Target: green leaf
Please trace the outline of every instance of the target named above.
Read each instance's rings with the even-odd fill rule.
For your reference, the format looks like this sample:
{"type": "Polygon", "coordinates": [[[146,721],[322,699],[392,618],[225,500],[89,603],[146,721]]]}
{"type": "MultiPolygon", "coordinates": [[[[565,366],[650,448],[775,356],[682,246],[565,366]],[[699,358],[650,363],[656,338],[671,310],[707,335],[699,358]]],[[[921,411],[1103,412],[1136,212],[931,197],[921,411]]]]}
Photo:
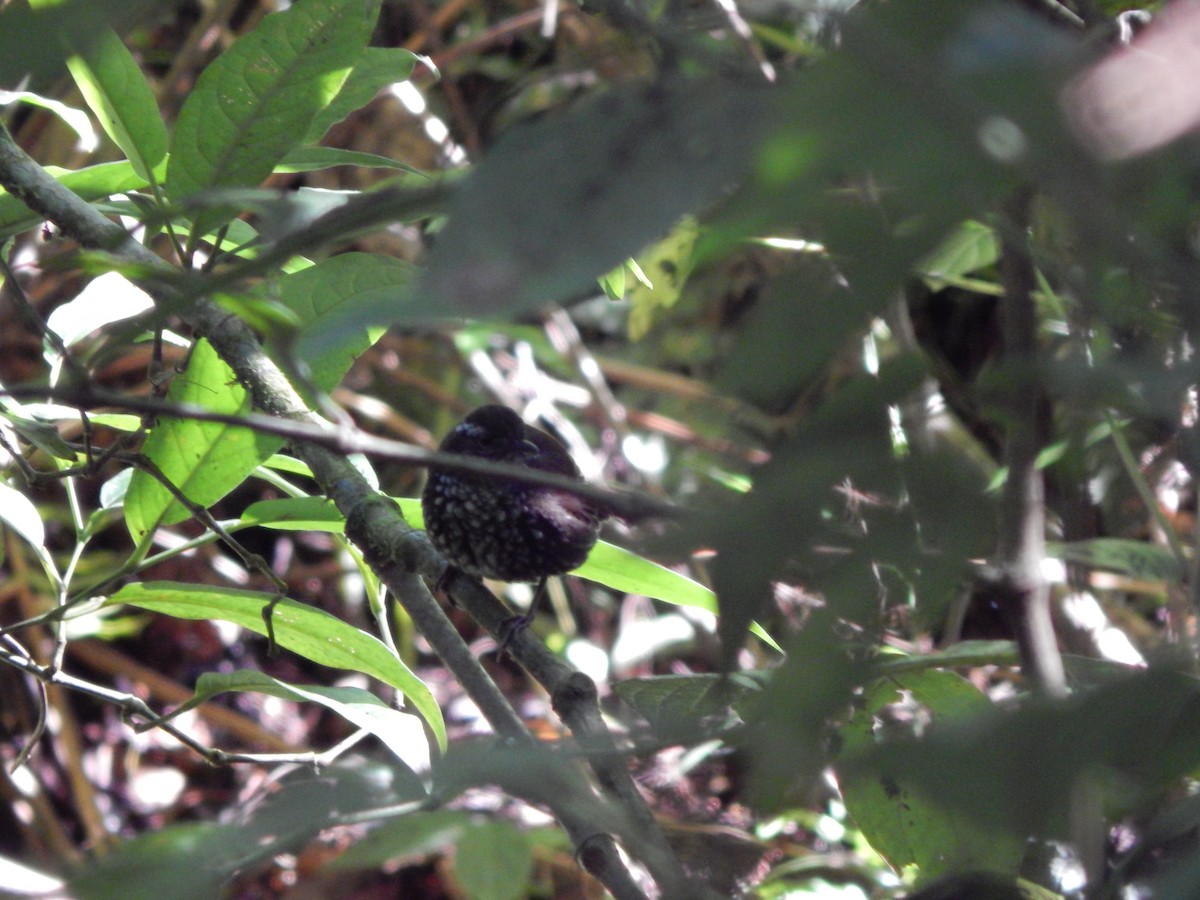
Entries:
{"type": "Polygon", "coordinates": [[[166,160],[168,137],[154,94],[130,52],[111,29],[104,28],[81,54],[68,59],[68,67],[86,101],[107,134],[127,156],[136,173],[148,181],[160,181],[166,160]]]}
{"type": "Polygon", "coordinates": [[[873,671],[880,676],[897,675],[908,671],[935,668],[976,667],[990,665],[1012,666],[1019,663],[1019,655],[1014,642],[1005,640],[970,640],[958,642],[936,652],[907,654],[889,653],[880,656],[875,663],[873,671]]]}
{"type": "Polygon", "coordinates": [[[334,504],[327,497],[299,497],[258,501],[245,508],[239,520],[239,525],[267,527],[279,530],[315,531],[343,534],[345,520],[334,504]]]}
{"type": "MultiPolygon", "coordinates": [[[[77,459],[78,453],[64,441],[58,429],[47,422],[32,418],[33,410],[10,399],[0,402],[0,415],[21,438],[51,457],[73,463],[77,459]]],[[[79,412],[72,411],[74,420],[79,420],[79,412]]]]}
{"type": "Polygon", "coordinates": [[[454,846],[471,826],[471,815],[465,811],[440,809],[418,812],[380,825],[329,864],[329,868],[336,870],[350,870],[379,868],[403,857],[422,857],[445,851],[454,846]]]}
{"type": "Polygon", "coordinates": [[[407,80],[419,57],[410,51],[400,48],[368,47],[356,56],[353,70],[334,99],[315,116],[303,143],[317,143],[331,127],[350,113],[368,104],[381,89],[388,85],[407,80]]]}
{"type": "MultiPolygon", "coordinates": [[[[213,504],[239,485],[256,466],[273,454],[283,441],[239,426],[162,416],[151,431],[141,451],[191,500],[204,508],[213,504]]],[[[232,372],[206,341],[197,342],[186,371],[174,379],[167,393],[168,402],[193,405],[224,414],[238,414],[250,411],[250,400],[232,372]]],[[[140,470],[133,476],[125,502],[126,525],[137,543],[155,528],[183,520],[190,514],[157,479],[140,470]]]]}
{"type": "Polygon", "coordinates": [[[626,288],[626,263],[623,263],[599,278],[599,282],[606,295],[613,301],[623,301],[626,288]]]}
{"type": "Polygon", "coordinates": [[[0,7],[0,84],[14,85],[31,76],[48,83],[62,74],[62,65],[70,47],[77,51],[86,50],[111,23],[120,31],[122,24],[130,26],[157,4],[158,0],[52,0],[44,8],[34,9],[25,4],[8,3],[0,7]]]}
{"type": "Polygon", "coordinates": [[[354,687],[333,687],[289,684],[258,671],[243,670],[227,673],[204,673],[198,679],[194,696],[171,712],[165,719],[169,719],[196,707],[222,693],[233,691],[257,692],[296,702],[315,702],[337,713],[357,727],[372,733],[400,759],[417,772],[427,770],[429,765],[428,744],[423,727],[417,717],[396,710],[368,691],[354,687]]]}
{"type": "Polygon", "coordinates": [[[453,861],[455,874],[464,888],[465,895],[477,900],[512,900],[528,896],[529,881],[533,870],[533,853],[528,839],[511,823],[499,820],[476,823],[462,835],[457,844],[453,861]]]}
{"type": "Polygon", "coordinates": [[[409,316],[412,308],[411,283],[413,268],[405,262],[373,254],[346,252],[278,280],[278,298],[300,321],[301,334],[294,352],[309,365],[314,383],[326,391],[333,389],[348,370],[354,359],[374,343],[390,325],[409,316]]]}
{"type": "Polygon", "coordinates": [[[35,550],[42,550],[45,545],[45,531],[41,517],[36,507],[26,495],[0,481],[0,520],[35,550]]]}
{"type": "Polygon", "coordinates": [[[353,765],[341,763],[315,770],[306,766],[276,778],[256,797],[229,810],[220,823],[173,825],[129,840],[71,872],[69,895],[80,900],[129,900],[159,897],[174,900],[205,900],[226,895],[221,886],[237,873],[280,853],[297,850],[324,828],[339,824],[345,817],[369,818],[373,811],[421,801],[425,795],[422,786],[403,769],[359,761],[353,765]]]}
{"type": "MultiPolygon", "coordinates": [[[[273,631],[279,645],[309,660],[329,667],[364,673],[394,687],[409,699],[434,732],[440,750],[446,747],[445,727],[438,704],[427,687],[378,639],[321,610],[287,599],[280,599],[272,612],[273,631]]],[[[110,597],[106,605],[127,604],[178,618],[194,620],[214,619],[228,621],[261,635],[265,635],[264,608],[275,598],[272,594],[165,582],[126,585],[110,597]]]]}
{"type": "Polygon", "coordinates": [[[699,608],[714,613],[718,612],[716,597],[712,590],[681,574],[644,558],[626,549],[601,541],[595,547],[583,565],[575,570],[576,574],[624,593],[636,593],[676,605],[699,608]]]}
{"type": "Polygon", "coordinates": [[[1032,697],[1013,710],[986,709],[960,718],[951,718],[917,737],[899,735],[846,750],[838,764],[839,778],[873,778],[886,788],[888,778],[900,780],[958,821],[962,815],[989,832],[997,829],[1023,841],[1029,837],[1067,840],[1077,826],[1078,802],[1085,797],[1100,827],[1105,819],[1116,819],[1160,796],[1163,789],[1194,771],[1200,760],[1200,683],[1193,676],[1153,669],[1126,675],[1056,703],[1032,697]]]}
{"type": "Polygon", "coordinates": [[[59,117],[78,137],[81,149],[91,152],[95,150],[98,144],[98,137],[90,119],[84,111],[68,105],[60,101],[44,97],[29,91],[8,91],[0,90],[0,107],[16,102],[22,102],[48,111],[59,117]]]}
{"type": "MultiPolygon", "coordinates": [[[[48,329],[58,335],[65,347],[70,348],[93,332],[119,321],[135,317],[154,308],[153,300],[147,293],[117,272],[108,272],[92,280],[71,300],[55,309],[48,317],[46,323],[48,329]]],[[[48,341],[43,351],[47,361],[52,367],[61,363],[59,353],[48,341]]]]}
{"type": "Polygon", "coordinates": [[[655,85],[641,90],[614,90],[564,113],[516,127],[501,139],[482,164],[466,178],[452,206],[449,221],[432,252],[419,291],[431,314],[507,315],[594,289],[596,279],[662,236],[684,215],[713,200],[750,166],[766,94],[750,88],[702,79],[655,85]]]}
{"type": "Polygon", "coordinates": [[[652,327],[659,311],[671,308],[678,301],[693,266],[693,251],[699,232],[699,225],[693,216],[686,216],[664,239],[638,256],[637,263],[648,281],[636,281],[627,294],[631,308],[628,324],[629,339],[636,341],[644,337],[652,327]]]}
{"type": "Polygon", "coordinates": [[[1139,580],[1174,583],[1182,583],[1188,575],[1182,570],[1179,562],[1169,548],[1135,540],[1115,538],[1095,538],[1072,542],[1052,542],[1047,545],[1047,555],[1091,568],[1114,572],[1139,580]]]}
{"type": "MultiPolygon", "coordinates": [[[[338,94],[370,37],[378,12],[379,0],[301,0],[286,10],[268,15],[255,30],[243,36],[204,70],[180,112],[174,132],[167,174],[167,191],[172,201],[180,201],[213,187],[256,187],[288,152],[301,144],[317,114],[338,94]]],[[[200,216],[196,228],[202,231],[228,217],[210,209],[200,216]]]]}
{"type": "MultiPolygon", "coordinates": [[[[1025,839],[936,806],[900,772],[873,772],[853,771],[838,778],[847,809],[871,845],[898,871],[911,864],[918,867],[922,881],[957,872],[983,870],[1015,875],[1024,856],[1025,839]]],[[[946,671],[926,670],[881,678],[866,688],[862,704],[841,732],[846,753],[860,752],[874,742],[876,733],[882,729],[880,714],[892,704],[920,705],[937,725],[990,709],[990,702],[966,679],[946,671]]]]}
{"type": "MultiPolygon", "coordinates": [[[[116,194],[137,190],[146,187],[148,181],[137,173],[130,162],[122,161],[92,166],[78,170],[67,170],[55,167],[47,167],[46,171],[63,185],[85,200],[90,202],[116,194]]],[[[44,221],[44,217],[32,212],[23,202],[5,191],[0,191],[0,237],[5,237],[36,227],[44,221]]]]}
{"type": "Polygon", "coordinates": [[[236,846],[228,840],[229,831],[214,823],[188,823],[157,831],[148,832],[125,842],[113,853],[105,855],[88,867],[74,873],[71,885],[71,896],[87,900],[122,900],[131,896],[175,898],[179,900],[205,900],[220,895],[221,885],[233,875],[239,865],[249,863],[256,857],[273,855],[277,850],[278,837],[258,847],[245,843],[241,834],[236,846]],[[212,865],[197,866],[193,863],[198,857],[220,862],[212,865]],[[222,850],[224,854],[214,855],[214,850],[222,850]]]}
{"type": "Polygon", "coordinates": [[[747,694],[761,690],[761,685],[745,675],[738,672],[728,678],[713,674],[658,676],[624,680],[613,684],[613,690],[617,695],[651,723],[660,735],[689,734],[708,718],[724,714],[747,694]]]}
{"type": "Polygon", "coordinates": [[[960,225],[933,251],[916,265],[916,270],[930,280],[937,281],[965,276],[994,265],[1000,257],[1000,239],[991,227],[974,220],[968,220],[960,225]]]}
{"type": "Polygon", "coordinates": [[[762,691],[747,695],[743,716],[748,726],[740,742],[749,757],[747,792],[750,802],[763,811],[782,811],[793,800],[796,785],[817,777],[830,764],[830,722],[842,720],[854,702],[854,694],[864,675],[864,664],[849,653],[833,611],[826,607],[813,611],[800,631],[788,638],[784,663],[774,668],[762,691]]]}
{"type": "Polygon", "coordinates": [[[412,166],[377,154],[340,148],[318,147],[303,147],[288,153],[280,163],[276,165],[274,171],[278,173],[290,173],[320,170],[342,165],[372,168],[388,168],[425,176],[424,172],[412,166]]]}

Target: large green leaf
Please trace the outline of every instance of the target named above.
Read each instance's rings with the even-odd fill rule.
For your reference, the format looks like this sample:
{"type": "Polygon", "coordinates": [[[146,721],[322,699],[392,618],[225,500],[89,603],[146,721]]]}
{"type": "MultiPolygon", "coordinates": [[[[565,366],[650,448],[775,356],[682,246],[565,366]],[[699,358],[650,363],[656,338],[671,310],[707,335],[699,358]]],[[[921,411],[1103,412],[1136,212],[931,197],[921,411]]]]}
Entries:
{"type": "MultiPolygon", "coordinates": [[[[68,67],[85,99],[107,134],[126,155],[137,174],[148,181],[161,179],[166,159],[168,137],[154,94],[136,62],[126,47],[111,29],[105,27],[82,53],[68,59],[68,67]]],[[[45,4],[51,0],[37,0],[45,4]]]]}
{"type": "Polygon", "coordinates": [[[313,119],[305,139],[305,143],[314,143],[322,138],[331,126],[338,122],[351,112],[365,106],[385,86],[408,79],[418,58],[413,52],[402,48],[367,47],[356,57],[353,70],[334,99],[313,119]]]}
{"type": "Polygon", "coordinates": [[[443,851],[454,846],[473,823],[472,815],[464,810],[436,809],[416,813],[383,823],[331,862],[330,868],[336,870],[372,869],[381,867],[402,857],[424,856],[443,851]]]}
{"type": "Polygon", "coordinates": [[[325,390],[332,390],[346,373],[356,357],[375,342],[390,325],[410,314],[412,267],[404,262],[373,254],[349,253],[332,257],[304,270],[278,279],[278,299],[296,314],[302,326],[295,351],[310,367],[314,383],[325,390]]]}
{"type": "MultiPolygon", "coordinates": [[[[255,30],[241,37],[203,72],[180,112],[174,132],[166,185],[171,200],[180,201],[212,187],[256,187],[288,152],[302,143],[314,119],[338,94],[365,47],[377,17],[379,0],[301,0],[286,10],[267,16],[255,30]]],[[[220,221],[220,215],[212,210],[202,220],[220,221]]]]}
{"type": "MultiPolygon", "coordinates": [[[[445,729],[439,706],[430,691],[411,670],[378,639],[319,609],[287,599],[279,599],[271,614],[275,640],[282,647],[325,666],[364,673],[399,690],[431,727],[441,749],[446,747],[445,729]]],[[[165,582],[126,585],[108,600],[109,605],[126,604],[179,618],[195,620],[215,619],[232,622],[248,630],[265,635],[264,609],[274,598],[272,594],[165,582]]]]}
{"type": "MultiPolygon", "coordinates": [[[[283,441],[239,426],[162,416],[152,430],[141,451],[156,464],[166,478],[196,504],[205,508],[216,502],[243,481],[255,467],[273,454],[283,441]]],[[[193,405],[228,415],[249,412],[250,400],[232,372],[205,340],[196,344],[186,371],[174,379],[166,397],[170,402],[193,405]]],[[[131,535],[137,543],[157,526],[174,524],[190,514],[157,479],[140,470],[133,476],[125,501],[125,519],[131,535]]]]}
{"type": "MultiPolygon", "coordinates": [[[[1015,875],[1025,852],[1025,838],[933,804],[900,772],[883,775],[855,770],[838,779],[847,809],[870,844],[898,870],[916,864],[924,881],[952,873],[983,870],[1015,875]]],[[[976,687],[955,673],[933,669],[889,676],[867,686],[858,709],[841,731],[845,752],[857,753],[872,745],[886,718],[885,708],[897,703],[913,714],[912,706],[919,705],[935,726],[990,709],[989,702],[976,687]]]]}
{"type": "Polygon", "coordinates": [[[681,216],[712,201],[748,169],[756,143],[764,99],[763,92],[729,82],[702,80],[665,83],[634,90],[615,90],[567,112],[512,129],[464,183],[430,259],[419,294],[431,315],[464,313],[481,316],[506,315],[596,288],[594,280],[666,233],[681,216]]]}
{"type": "Polygon", "coordinates": [[[870,778],[885,786],[896,778],[951,815],[967,817],[976,824],[1014,836],[1068,839],[1077,825],[1072,812],[1081,806],[1119,816],[1135,808],[1200,766],[1200,680],[1179,673],[1150,670],[1116,679],[1061,702],[1031,699],[1015,710],[988,709],[951,719],[917,738],[901,736],[846,751],[838,767],[842,777],[870,778]]]}

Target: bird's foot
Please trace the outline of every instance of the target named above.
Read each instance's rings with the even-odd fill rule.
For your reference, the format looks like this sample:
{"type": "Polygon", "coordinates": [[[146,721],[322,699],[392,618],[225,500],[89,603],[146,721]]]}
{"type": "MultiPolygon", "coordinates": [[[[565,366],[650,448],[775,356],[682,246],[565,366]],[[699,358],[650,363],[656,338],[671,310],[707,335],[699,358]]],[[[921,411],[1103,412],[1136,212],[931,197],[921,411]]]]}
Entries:
{"type": "Polygon", "coordinates": [[[504,620],[499,629],[501,638],[498,648],[498,656],[502,659],[512,641],[532,623],[534,616],[531,611],[530,613],[512,616],[504,620]]]}

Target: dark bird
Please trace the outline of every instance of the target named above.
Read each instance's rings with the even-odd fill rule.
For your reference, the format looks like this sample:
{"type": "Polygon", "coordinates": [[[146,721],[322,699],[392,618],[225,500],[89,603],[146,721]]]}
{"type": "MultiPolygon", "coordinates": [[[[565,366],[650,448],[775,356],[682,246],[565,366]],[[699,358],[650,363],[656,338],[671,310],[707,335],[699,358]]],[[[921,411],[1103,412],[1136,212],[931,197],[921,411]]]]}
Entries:
{"type": "MultiPolygon", "coordinates": [[[[426,528],[434,546],[458,569],[471,575],[512,582],[543,582],[546,577],[565,573],[581,565],[598,539],[599,523],[605,516],[596,502],[556,488],[518,482],[498,476],[466,473],[431,465],[422,501],[426,528]]],[[[500,405],[485,405],[473,411],[447,434],[438,450],[559,474],[582,482],[580,472],[562,443],[552,435],[524,423],[517,413],[500,405]]]]}

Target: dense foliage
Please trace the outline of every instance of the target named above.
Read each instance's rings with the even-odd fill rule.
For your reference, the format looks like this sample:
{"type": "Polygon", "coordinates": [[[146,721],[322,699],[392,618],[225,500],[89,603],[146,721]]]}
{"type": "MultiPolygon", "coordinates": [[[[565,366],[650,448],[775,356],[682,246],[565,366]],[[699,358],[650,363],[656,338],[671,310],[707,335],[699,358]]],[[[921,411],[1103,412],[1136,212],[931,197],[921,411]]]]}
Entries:
{"type": "MultiPolygon", "coordinates": [[[[0,503],[5,581],[0,601],[0,882],[90,898],[558,896],[1193,897],[1200,879],[1200,654],[1196,508],[1200,65],[1200,13],[1188,2],[1141,8],[1099,0],[802,0],[734,5],[355,0],[119,2],[31,0],[0,5],[0,186],[0,503]],[[450,571],[424,536],[418,495],[437,440],[473,406],[502,402],[564,442],[610,518],[587,563],[541,592],[450,571]],[[511,609],[534,599],[541,615],[514,634],[511,609]]],[[[438,457],[498,480],[521,473],[438,457]]]]}

